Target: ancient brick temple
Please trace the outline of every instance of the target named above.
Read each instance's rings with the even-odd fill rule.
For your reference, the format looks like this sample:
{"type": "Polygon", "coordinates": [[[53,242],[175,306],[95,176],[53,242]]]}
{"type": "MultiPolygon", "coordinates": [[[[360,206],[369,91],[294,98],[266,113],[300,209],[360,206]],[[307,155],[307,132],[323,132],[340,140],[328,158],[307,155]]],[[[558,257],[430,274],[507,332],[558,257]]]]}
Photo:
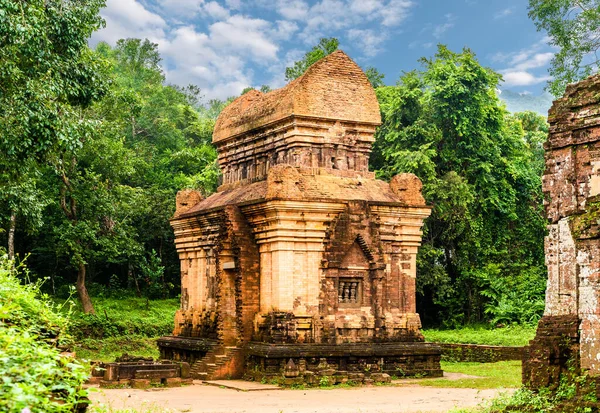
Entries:
{"type": "Polygon", "coordinates": [[[548,275],[545,313],[539,324],[535,340],[531,342],[523,364],[523,384],[536,388],[559,385],[559,375],[571,366],[589,371],[594,376],[600,375],[600,75],[595,75],[579,83],[568,86],[564,97],[555,101],[549,113],[550,132],[546,146],[546,168],[543,178],[543,187],[546,213],[549,223],[545,246],[548,275]]]}
{"type": "Polygon", "coordinates": [[[368,170],[368,160],[380,116],[377,98],[364,72],[346,55],[339,50],[310,67],[305,74],[282,88],[265,94],[253,89],[230,104],[218,118],[213,135],[223,180],[216,193],[205,199],[193,191],[178,193],[176,214],[172,221],[181,263],[182,288],[181,309],[176,313],[174,334],[159,341],[162,357],[190,361],[195,377],[269,376],[308,381],[324,374],[336,381],[380,379],[383,373],[441,375],[439,347],[424,343],[415,306],[416,254],[421,241],[421,225],[430,212],[421,195],[421,181],[411,173],[394,177],[389,184],[378,180],[368,170]]]}

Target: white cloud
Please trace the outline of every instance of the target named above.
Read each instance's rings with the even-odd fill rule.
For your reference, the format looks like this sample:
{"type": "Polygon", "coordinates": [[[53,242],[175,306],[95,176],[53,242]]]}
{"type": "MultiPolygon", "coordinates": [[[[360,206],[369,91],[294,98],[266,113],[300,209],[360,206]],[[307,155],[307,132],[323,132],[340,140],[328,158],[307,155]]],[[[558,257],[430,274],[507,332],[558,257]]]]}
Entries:
{"type": "Polygon", "coordinates": [[[106,28],[96,32],[92,35],[91,42],[93,45],[103,40],[113,45],[118,40],[122,38],[134,37],[139,38],[147,38],[154,42],[159,42],[164,38],[167,25],[164,19],[160,16],[147,10],[146,8],[135,0],[108,0],[106,8],[101,11],[101,15],[106,21],[106,28]]]}
{"type": "Polygon", "coordinates": [[[299,29],[298,25],[294,22],[289,21],[285,20],[280,20],[276,22],[277,27],[275,29],[272,33],[275,38],[279,39],[286,40],[290,39],[293,34],[299,29]]]}
{"type": "Polygon", "coordinates": [[[544,53],[537,53],[530,55],[525,56],[519,55],[519,60],[512,62],[517,64],[513,67],[518,70],[527,70],[547,66],[555,54],[551,52],[546,52],[544,53]]]}
{"type": "Polygon", "coordinates": [[[553,57],[555,53],[547,51],[547,39],[545,38],[532,44],[529,48],[510,53],[497,53],[491,57],[492,61],[503,64],[507,67],[498,71],[503,75],[505,86],[528,86],[538,84],[552,79],[546,72],[546,68],[553,57]],[[543,72],[539,73],[540,69],[543,72]]]}
{"type": "Polygon", "coordinates": [[[450,29],[455,26],[456,17],[452,14],[450,13],[445,15],[446,21],[443,23],[439,25],[435,26],[435,27],[432,34],[435,38],[440,39],[444,34],[446,32],[450,29]]]}
{"type": "Polygon", "coordinates": [[[370,14],[378,10],[381,6],[381,1],[377,0],[350,0],[350,10],[355,13],[364,14],[370,14]]]}
{"type": "Polygon", "coordinates": [[[204,12],[205,12],[210,16],[215,19],[227,19],[230,15],[228,10],[215,1],[211,1],[205,4],[204,4],[202,8],[204,12]]]}
{"type": "Polygon", "coordinates": [[[391,0],[384,8],[380,9],[379,14],[382,18],[382,24],[389,27],[398,25],[404,21],[408,17],[410,10],[414,5],[413,1],[404,0],[391,0]]]}
{"type": "MultiPolygon", "coordinates": [[[[289,20],[294,20],[304,25],[299,35],[306,44],[313,44],[321,37],[329,35],[337,30],[366,30],[365,25],[370,22],[376,22],[380,25],[383,37],[387,36],[386,29],[400,25],[408,16],[415,2],[409,0],[320,0],[310,6],[305,0],[278,0],[275,4],[275,9],[280,15],[289,20]]],[[[257,0],[262,4],[268,5],[264,0],[257,0]]]]}
{"type": "Polygon", "coordinates": [[[546,81],[552,78],[549,76],[535,76],[525,71],[507,71],[503,73],[504,83],[505,86],[526,86],[538,84],[546,81]]]}
{"type": "Polygon", "coordinates": [[[494,19],[500,19],[508,16],[514,13],[514,9],[513,7],[509,7],[499,11],[498,12],[494,14],[494,19]]]}
{"type": "Polygon", "coordinates": [[[301,0],[277,0],[276,6],[277,12],[285,18],[293,20],[300,20],[304,19],[307,15],[309,10],[309,5],[305,1],[301,0]]]}
{"type": "Polygon", "coordinates": [[[275,59],[277,54],[278,48],[268,37],[268,32],[271,27],[271,23],[265,20],[249,18],[239,15],[234,15],[226,20],[217,22],[211,25],[209,29],[211,39],[216,47],[225,48],[260,59],[275,59]]]}
{"type": "Polygon", "coordinates": [[[240,0],[225,0],[225,1],[227,5],[230,9],[237,10],[241,8],[242,6],[242,1],[240,0]]]}
{"type": "Polygon", "coordinates": [[[204,4],[204,0],[158,0],[158,4],[165,13],[171,16],[183,17],[187,17],[189,18],[194,16],[201,10],[201,6],[204,4]]]}
{"type": "Polygon", "coordinates": [[[163,67],[167,82],[183,85],[191,83],[199,86],[205,98],[224,98],[237,94],[247,86],[259,86],[258,82],[277,87],[285,85],[285,68],[301,58],[308,46],[314,45],[320,37],[337,36],[342,43],[349,42],[367,58],[380,52],[391,30],[396,30],[407,17],[415,4],[413,0],[309,0],[254,0],[250,3],[239,0],[157,0],[152,6],[148,0],[107,0],[107,6],[101,12],[107,23],[106,28],[94,34],[90,42],[93,45],[102,40],[114,45],[119,38],[147,38],[158,45],[163,61],[163,67]],[[278,18],[272,18],[273,14],[266,14],[270,20],[252,17],[258,8],[276,12],[278,18]],[[289,48],[292,40],[296,47],[282,54],[282,47],[289,48]]]}
{"type": "Polygon", "coordinates": [[[386,38],[384,34],[380,33],[376,33],[375,31],[368,29],[350,29],[348,32],[348,36],[349,40],[353,41],[362,51],[364,55],[370,57],[374,56],[381,51],[381,45],[386,38]]]}

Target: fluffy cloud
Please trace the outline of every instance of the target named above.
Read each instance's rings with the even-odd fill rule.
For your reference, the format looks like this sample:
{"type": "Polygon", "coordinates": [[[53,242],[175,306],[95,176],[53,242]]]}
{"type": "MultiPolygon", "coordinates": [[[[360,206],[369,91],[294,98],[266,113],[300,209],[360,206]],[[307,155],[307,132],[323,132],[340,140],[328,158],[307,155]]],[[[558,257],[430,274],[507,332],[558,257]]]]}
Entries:
{"type": "Polygon", "coordinates": [[[228,50],[232,50],[250,57],[261,59],[266,58],[272,60],[276,58],[278,48],[269,38],[272,26],[270,22],[260,19],[247,18],[240,15],[235,15],[226,20],[217,22],[211,25],[209,29],[210,33],[210,37],[214,46],[228,50]]]}
{"type": "Polygon", "coordinates": [[[165,31],[167,28],[167,24],[163,18],[157,14],[150,12],[135,0],[108,0],[106,8],[102,10],[101,14],[104,18],[106,22],[106,29],[95,32],[92,36],[91,43],[95,44],[101,41],[105,41],[113,45],[118,39],[131,37],[146,38],[154,42],[160,42],[165,36],[165,31]]]}
{"type": "Polygon", "coordinates": [[[211,1],[203,5],[202,9],[211,17],[215,19],[224,19],[229,18],[230,14],[228,10],[215,1],[211,1]]]}
{"type": "Polygon", "coordinates": [[[551,76],[535,76],[529,72],[523,71],[514,71],[510,70],[503,73],[504,82],[505,86],[526,86],[538,84],[545,81],[549,80],[551,76]]]}
{"type": "Polygon", "coordinates": [[[206,0],[158,0],[157,3],[164,9],[174,12],[179,10],[183,12],[197,11],[200,7],[206,0]]]}
{"type": "Polygon", "coordinates": [[[542,51],[547,47],[547,39],[545,38],[533,44],[530,48],[507,54],[499,53],[491,57],[493,61],[509,66],[499,71],[504,77],[504,85],[509,87],[514,86],[528,86],[538,84],[547,81],[552,78],[545,73],[545,70],[554,55],[554,52],[542,51]],[[540,69],[544,72],[539,73],[540,69]]]}
{"type": "Polygon", "coordinates": [[[301,38],[309,45],[333,30],[348,30],[348,34],[353,30],[365,30],[364,26],[366,22],[376,22],[382,26],[380,37],[384,38],[387,34],[383,31],[387,28],[397,26],[405,20],[415,2],[408,0],[320,0],[311,5],[303,0],[278,0],[275,4],[276,11],[284,18],[297,21],[304,26],[300,33],[301,38]]]}
{"type": "Polygon", "coordinates": [[[278,13],[287,19],[294,20],[300,20],[304,19],[307,15],[309,10],[309,6],[305,1],[301,0],[278,0],[276,4],[276,8],[278,13]]]}
{"type": "Polygon", "coordinates": [[[381,45],[385,39],[385,35],[374,31],[369,29],[350,29],[348,32],[348,38],[356,44],[362,51],[364,55],[369,57],[374,56],[381,50],[381,45]]]}
{"type": "Polygon", "coordinates": [[[240,93],[243,88],[256,85],[256,77],[274,87],[283,86],[285,68],[302,57],[307,47],[315,44],[320,37],[338,36],[343,44],[347,40],[366,57],[371,57],[381,51],[391,29],[398,27],[407,17],[415,3],[410,0],[256,0],[249,2],[237,0],[107,0],[107,7],[100,12],[107,22],[106,28],[94,34],[90,42],[93,46],[100,40],[114,45],[118,39],[127,37],[146,38],[159,45],[167,82],[184,85],[192,83],[200,87],[207,98],[223,98],[240,93]],[[264,16],[271,16],[269,20],[254,17],[257,10],[271,11],[264,16]],[[283,46],[289,50],[284,54],[280,53],[283,46]],[[273,10],[277,18],[273,19],[273,10]]]}

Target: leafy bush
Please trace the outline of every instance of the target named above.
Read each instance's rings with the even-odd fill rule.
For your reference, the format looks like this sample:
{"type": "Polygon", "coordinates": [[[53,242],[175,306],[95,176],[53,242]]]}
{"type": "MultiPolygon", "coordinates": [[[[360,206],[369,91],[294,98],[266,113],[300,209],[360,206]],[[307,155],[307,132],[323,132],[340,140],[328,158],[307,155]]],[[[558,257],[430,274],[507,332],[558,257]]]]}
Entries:
{"type": "Polygon", "coordinates": [[[22,285],[18,277],[27,274],[23,269],[14,269],[11,261],[5,256],[0,256],[0,378],[0,411],[19,412],[26,408],[35,412],[71,412],[86,398],[87,392],[81,387],[87,376],[86,368],[71,357],[61,355],[57,346],[70,342],[67,333],[68,321],[39,290],[39,284],[22,285]]]}

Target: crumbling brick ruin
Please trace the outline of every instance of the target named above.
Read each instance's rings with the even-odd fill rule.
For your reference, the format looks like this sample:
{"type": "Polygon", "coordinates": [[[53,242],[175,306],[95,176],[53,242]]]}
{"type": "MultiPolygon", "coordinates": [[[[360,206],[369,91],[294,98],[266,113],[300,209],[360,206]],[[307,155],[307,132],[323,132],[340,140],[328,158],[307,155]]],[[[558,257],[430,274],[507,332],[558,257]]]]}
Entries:
{"type": "Polygon", "coordinates": [[[413,174],[396,175],[389,184],[375,179],[367,166],[376,127],[380,124],[379,106],[373,89],[363,71],[345,54],[339,50],[310,67],[306,73],[283,88],[265,94],[253,89],[226,107],[216,122],[213,138],[222,172],[222,183],[217,192],[206,199],[189,190],[177,196],[177,212],[172,222],[181,263],[182,293],[173,336],[159,339],[162,357],[190,362],[192,375],[199,378],[253,377],[286,377],[289,382],[312,382],[326,375],[328,382],[387,380],[388,374],[441,376],[439,347],[423,342],[415,306],[416,253],[420,245],[423,220],[431,213],[420,193],[422,183],[413,174]]]}
{"type": "Polygon", "coordinates": [[[550,130],[546,148],[546,168],[543,178],[543,187],[546,213],[549,223],[545,246],[548,275],[545,313],[539,324],[535,339],[531,343],[524,357],[523,372],[523,384],[534,388],[555,387],[559,384],[559,376],[570,367],[585,369],[593,376],[600,375],[600,158],[600,75],[595,75],[579,83],[568,86],[564,97],[555,101],[549,113],[550,130]]]}

